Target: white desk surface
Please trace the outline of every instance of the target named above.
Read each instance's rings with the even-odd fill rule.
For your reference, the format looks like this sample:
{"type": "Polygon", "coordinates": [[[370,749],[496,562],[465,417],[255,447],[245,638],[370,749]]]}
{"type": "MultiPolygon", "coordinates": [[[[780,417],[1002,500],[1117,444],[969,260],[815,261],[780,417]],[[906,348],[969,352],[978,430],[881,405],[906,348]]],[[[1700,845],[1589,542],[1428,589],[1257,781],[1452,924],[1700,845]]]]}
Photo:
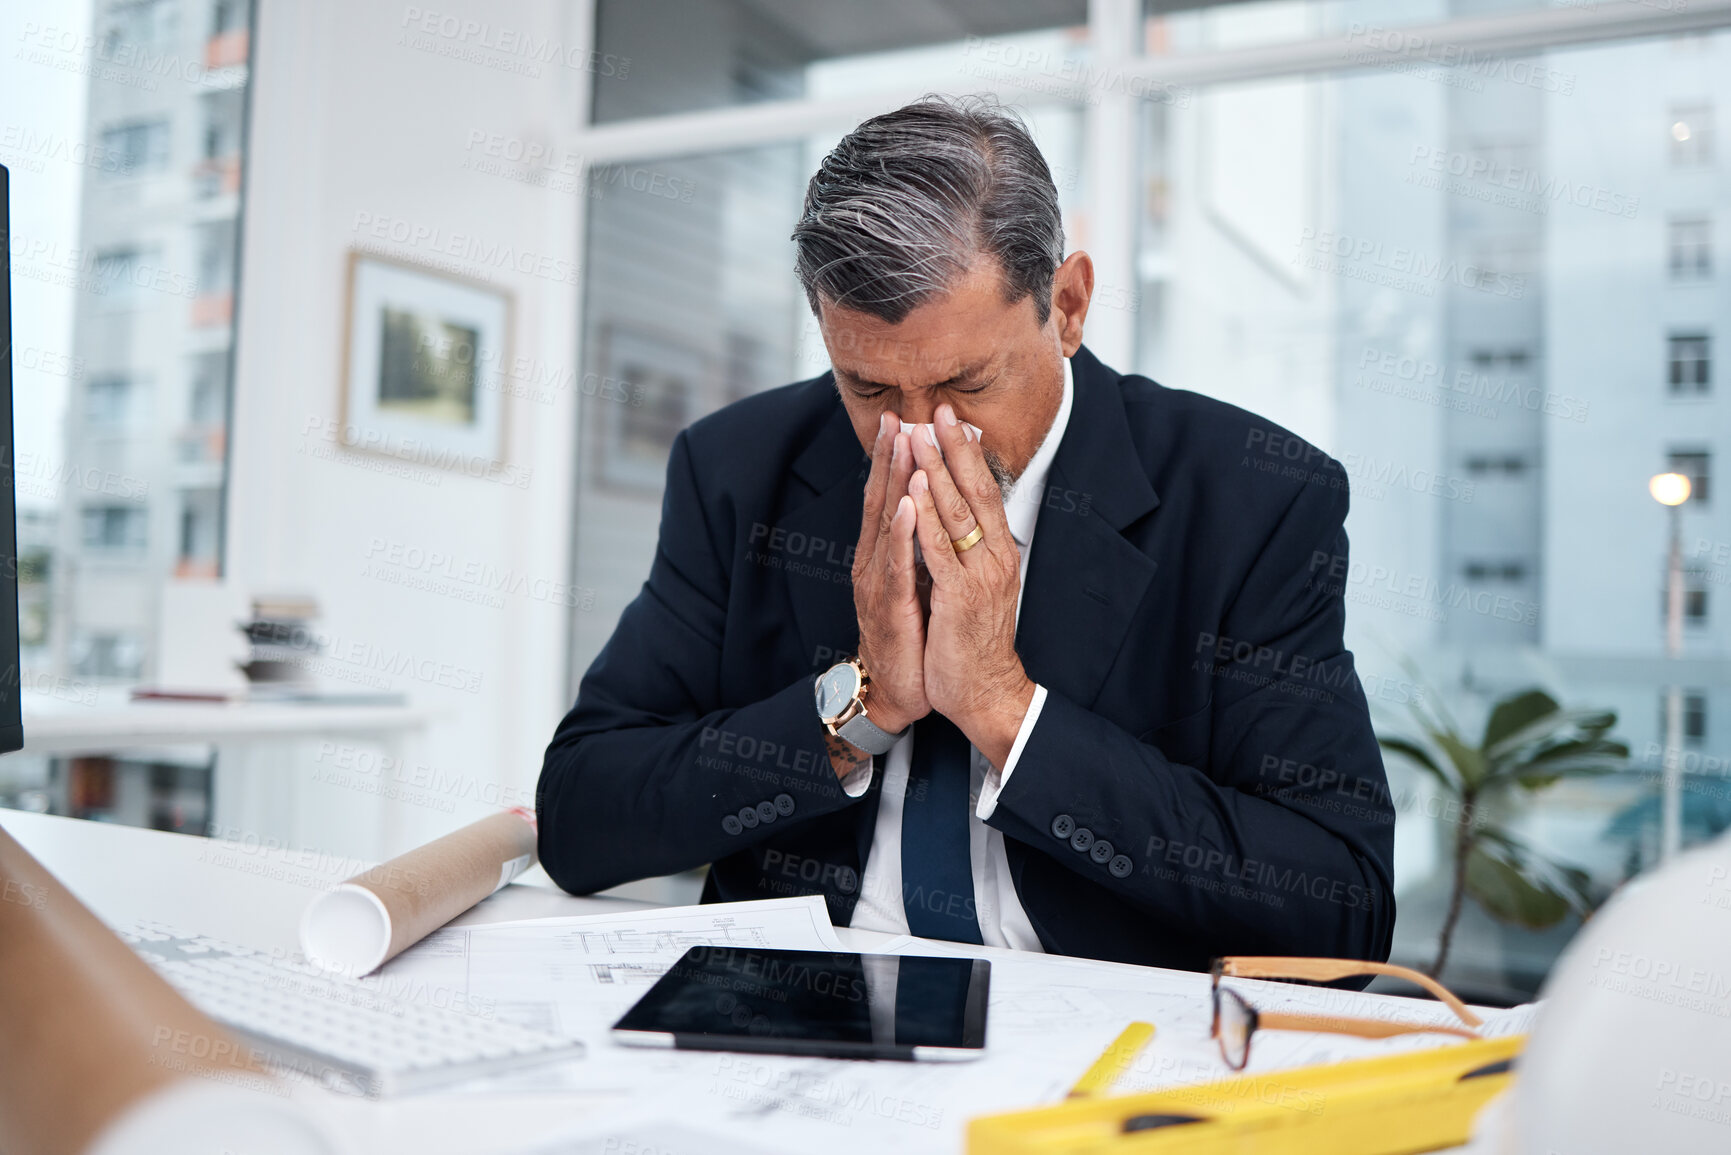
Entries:
{"type": "MultiPolygon", "coordinates": [[[[356,872],[357,863],[313,854],[220,843],[197,837],[0,809],[0,824],[106,922],[125,923],[141,918],[161,921],[259,949],[298,950],[297,927],[303,907],[318,891],[356,872]]],[[[384,1101],[367,1101],[300,1086],[294,1095],[330,1124],[355,1155],[401,1152],[417,1155],[499,1155],[520,1150],[627,1105],[620,1094],[568,1090],[504,1093],[465,1090],[384,1101]]],[[[548,916],[626,912],[652,905],[619,898],[573,898],[547,884],[525,885],[520,882],[504,888],[456,921],[466,925],[548,916]]],[[[838,927],[838,936],[849,949],[870,951],[893,936],[838,927]]],[[[678,1117],[678,1104],[668,1104],[668,1116],[678,1117]]]]}
{"type": "MultiPolygon", "coordinates": [[[[226,844],[198,837],[0,808],[0,824],[104,921],[115,924],[150,918],[262,950],[298,951],[299,915],[313,895],[361,869],[353,860],[262,847],[229,851],[226,844]]],[[[295,1094],[338,1129],[353,1155],[476,1155],[511,1152],[556,1135],[589,1116],[622,1105],[617,1095],[570,1093],[430,1095],[374,1102],[297,1087],[295,1094]]],[[[550,885],[513,883],[460,917],[453,925],[471,925],[528,918],[630,911],[654,905],[625,899],[571,896],[550,885]]],[[[849,949],[868,950],[893,936],[843,929],[837,932],[849,949]]]]}
{"type": "Polygon", "coordinates": [[[393,734],[424,728],[433,717],[429,710],[408,706],[349,705],[316,703],[131,701],[107,691],[72,694],[25,693],[21,702],[26,754],[96,753],[131,747],[254,741],[267,738],[329,734],[393,734]]]}

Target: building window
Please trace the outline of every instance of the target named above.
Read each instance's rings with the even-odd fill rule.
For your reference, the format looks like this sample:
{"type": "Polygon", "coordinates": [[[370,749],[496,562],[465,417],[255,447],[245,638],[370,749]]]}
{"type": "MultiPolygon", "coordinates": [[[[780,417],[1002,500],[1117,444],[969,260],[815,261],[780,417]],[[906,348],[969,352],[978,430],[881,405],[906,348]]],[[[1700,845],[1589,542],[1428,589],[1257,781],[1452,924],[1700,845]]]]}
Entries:
{"type": "Polygon", "coordinates": [[[96,283],[94,287],[103,308],[112,311],[130,310],[137,307],[145,290],[161,279],[155,251],[128,247],[101,250],[96,254],[94,268],[96,283]]]}
{"type": "Polygon", "coordinates": [[[79,636],[73,640],[71,658],[75,673],[80,677],[133,680],[140,676],[142,665],[142,649],[137,640],[129,635],[108,633],[95,633],[79,636]]]}
{"type": "Polygon", "coordinates": [[[1708,393],[1711,385],[1711,337],[1704,333],[1678,333],[1667,336],[1668,385],[1670,393],[1681,395],[1708,393]]]}
{"type": "Polygon", "coordinates": [[[101,171],[130,175],[161,171],[167,164],[169,152],[169,133],[166,119],[128,123],[107,127],[101,133],[104,166],[101,171]]]}
{"type": "Polygon", "coordinates": [[[147,511],[141,508],[121,505],[86,506],[82,512],[82,543],[87,549],[118,551],[136,551],[144,549],[147,543],[147,511]]]}
{"type": "MultiPolygon", "coordinates": [[[[1709,614],[1708,590],[1710,574],[1706,569],[1698,565],[1686,564],[1683,569],[1683,586],[1682,615],[1684,624],[1692,628],[1706,625],[1709,614]]],[[[1660,566],[1660,593],[1659,604],[1661,625],[1668,619],[1668,579],[1665,565],[1660,566]]]]}
{"type": "MultiPolygon", "coordinates": [[[[1681,738],[1684,745],[1694,747],[1704,745],[1707,737],[1707,695],[1701,690],[1683,690],[1682,697],[1681,738]]],[[[1662,737],[1666,734],[1668,706],[1668,694],[1662,690],[1659,695],[1658,732],[1662,737]]]]}
{"type": "Polygon", "coordinates": [[[1463,567],[1463,573],[1467,580],[1476,583],[1515,583],[1523,580],[1527,574],[1527,568],[1522,562],[1505,560],[1499,561],[1476,560],[1466,563],[1463,567]]]}
{"type": "Polygon", "coordinates": [[[212,36],[219,36],[235,30],[241,26],[239,0],[217,0],[212,9],[212,36]]]}
{"type": "Polygon", "coordinates": [[[95,428],[123,428],[127,422],[132,390],[130,380],[123,375],[106,375],[91,379],[86,388],[83,417],[86,424],[95,428]]]}
{"type": "Polygon", "coordinates": [[[1684,695],[1683,710],[1683,736],[1685,741],[1693,745],[1699,745],[1705,742],[1707,734],[1707,702],[1705,694],[1698,692],[1689,692],[1684,695]]]}
{"type": "Polygon", "coordinates": [[[1500,349],[1488,348],[1476,348],[1469,353],[1469,358],[1475,369],[1487,372],[1500,368],[1509,373],[1523,373],[1529,370],[1531,359],[1530,351],[1522,347],[1500,349]]]}
{"type": "Polygon", "coordinates": [[[1670,279],[1678,281],[1705,280],[1712,276],[1712,224],[1709,218],[1702,216],[1672,218],[1668,223],[1668,264],[1670,279]]]}
{"type": "Polygon", "coordinates": [[[1672,163],[1677,166],[1691,167],[1709,164],[1714,160],[1714,120],[1712,107],[1705,104],[1672,106],[1669,128],[1672,163]]]}
{"type": "Polygon", "coordinates": [[[1672,450],[1668,455],[1668,471],[1684,474],[1691,482],[1690,502],[1705,504],[1709,498],[1711,455],[1709,451],[1697,449],[1672,450]]]}
{"type": "Polygon", "coordinates": [[[166,46],[171,42],[176,32],[178,16],[175,0],[120,0],[109,7],[107,30],[104,36],[104,59],[113,60],[125,49],[166,46]]]}
{"type": "Polygon", "coordinates": [[[1507,453],[1503,454],[1481,454],[1467,457],[1463,463],[1468,474],[1477,477],[1504,477],[1511,478],[1523,475],[1528,470],[1529,462],[1525,455],[1507,453]]]}

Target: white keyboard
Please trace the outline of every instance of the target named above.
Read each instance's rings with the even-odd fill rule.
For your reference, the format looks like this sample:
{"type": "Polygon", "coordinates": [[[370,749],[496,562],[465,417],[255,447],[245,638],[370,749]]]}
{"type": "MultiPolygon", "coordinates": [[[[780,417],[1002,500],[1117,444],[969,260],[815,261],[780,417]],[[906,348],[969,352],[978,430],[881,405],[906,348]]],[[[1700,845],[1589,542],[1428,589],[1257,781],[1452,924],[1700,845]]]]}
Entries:
{"type": "Polygon", "coordinates": [[[331,975],[297,959],[288,959],[142,921],[120,936],[195,1007],[260,1049],[273,1063],[335,1089],[375,1097],[414,1092],[472,1077],[491,1075],[538,1063],[581,1057],[582,1043],[461,1010],[393,998],[362,982],[331,975]]]}

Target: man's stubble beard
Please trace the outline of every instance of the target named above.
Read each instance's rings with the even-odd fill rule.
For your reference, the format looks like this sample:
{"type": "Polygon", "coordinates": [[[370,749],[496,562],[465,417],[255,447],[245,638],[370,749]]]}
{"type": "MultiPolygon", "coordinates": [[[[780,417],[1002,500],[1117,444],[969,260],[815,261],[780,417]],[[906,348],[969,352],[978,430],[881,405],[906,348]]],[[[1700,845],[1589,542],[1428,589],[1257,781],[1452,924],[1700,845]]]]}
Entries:
{"type": "Polygon", "coordinates": [[[1011,471],[1001,455],[989,448],[982,446],[983,457],[999,489],[1002,503],[1007,506],[1011,490],[1018,479],[1011,471]]]}

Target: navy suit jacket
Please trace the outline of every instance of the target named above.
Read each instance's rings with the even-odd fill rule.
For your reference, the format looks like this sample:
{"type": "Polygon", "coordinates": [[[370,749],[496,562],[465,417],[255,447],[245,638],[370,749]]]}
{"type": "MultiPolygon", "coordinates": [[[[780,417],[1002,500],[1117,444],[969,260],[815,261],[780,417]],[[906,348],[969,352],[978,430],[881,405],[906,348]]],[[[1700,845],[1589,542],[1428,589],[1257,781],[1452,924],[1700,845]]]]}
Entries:
{"type": "MultiPolygon", "coordinates": [[[[1047,479],[1015,642],[1028,674],[1050,694],[993,815],[1023,909],[1048,952],[1200,970],[1219,954],[1281,954],[1386,959],[1391,943],[1393,810],[1364,695],[1343,641],[1347,482],[1339,463],[1274,424],[1221,402],[1111,371],[1083,348],[1073,357],[1074,409],[1047,479]]],[[[858,646],[850,573],[868,465],[829,374],[734,403],[683,431],[671,450],[657,551],[647,581],[589,671],[547,751],[538,789],[540,858],[554,881],[577,894],[709,864],[706,902],[822,893],[836,925],[850,922],[873,833],[882,768],[863,798],[844,795],[830,766],[814,702],[814,677],[858,646]]]]}

